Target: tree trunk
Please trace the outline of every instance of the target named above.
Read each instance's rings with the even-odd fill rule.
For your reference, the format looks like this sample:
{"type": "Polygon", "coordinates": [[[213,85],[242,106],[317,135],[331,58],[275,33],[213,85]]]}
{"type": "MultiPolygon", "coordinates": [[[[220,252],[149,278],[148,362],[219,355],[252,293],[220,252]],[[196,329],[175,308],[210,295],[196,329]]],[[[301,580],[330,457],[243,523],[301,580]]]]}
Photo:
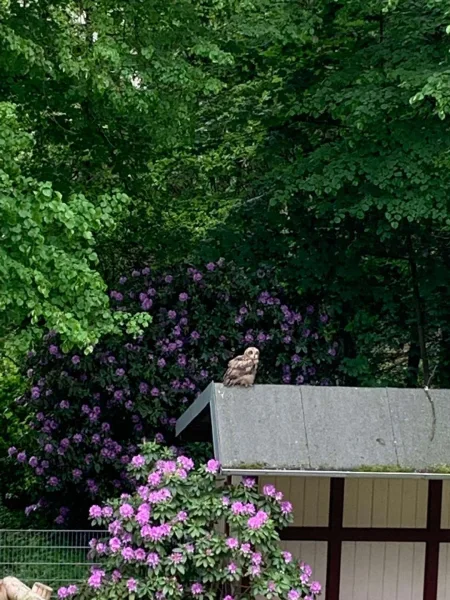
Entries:
{"type": "Polygon", "coordinates": [[[420,348],[414,335],[413,339],[410,343],[410,347],[408,353],[408,367],[406,379],[406,385],[410,388],[414,388],[418,386],[418,380],[420,360],[420,348]]]}
{"type": "Polygon", "coordinates": [[[422,362],[424,381],[424,385],[427,386],[429,382],[430,376],[429,362],[426,345],[425,326],[425,320],[423,302],[421,297],[415,252],[411,235],[408,235],[407,239],[408,255],[412,285],[413,295],[413,300],[416,316],[416,320],[419,346],[422,362]]]}

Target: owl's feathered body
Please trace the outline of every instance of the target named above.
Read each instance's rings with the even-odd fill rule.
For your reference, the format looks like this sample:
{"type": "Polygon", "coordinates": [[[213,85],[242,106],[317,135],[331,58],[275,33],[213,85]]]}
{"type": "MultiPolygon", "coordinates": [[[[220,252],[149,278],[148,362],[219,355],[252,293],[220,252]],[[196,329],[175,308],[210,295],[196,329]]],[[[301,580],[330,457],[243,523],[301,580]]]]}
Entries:
{"type": "Polygon", "coordinates": [[[225,374],[223,384],[227,387],[239,386],[244,387],[249,387],[254,384],[259,362],[259,349],[252,347],[245,349],[244,354],[236,357],[229,361],[227,370],[225,374]]]}

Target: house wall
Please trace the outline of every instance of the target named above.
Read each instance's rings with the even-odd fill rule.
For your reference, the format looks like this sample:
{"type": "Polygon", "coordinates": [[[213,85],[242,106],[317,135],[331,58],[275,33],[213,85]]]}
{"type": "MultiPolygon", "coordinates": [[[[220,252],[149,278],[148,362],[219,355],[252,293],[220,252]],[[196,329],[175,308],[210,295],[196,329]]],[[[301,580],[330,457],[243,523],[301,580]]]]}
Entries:
{"type": "Polygon", "coordinates": [[[283,533],[282,546],[312,566],[314,578],[322,582],[325,600],[450,600],[450,482],[409,479],[358,479],[334,480],[318,477],[261,477],[259,481],[260,488],[269,483],[275,485],[294,506],[294,522],[283,533]]]}

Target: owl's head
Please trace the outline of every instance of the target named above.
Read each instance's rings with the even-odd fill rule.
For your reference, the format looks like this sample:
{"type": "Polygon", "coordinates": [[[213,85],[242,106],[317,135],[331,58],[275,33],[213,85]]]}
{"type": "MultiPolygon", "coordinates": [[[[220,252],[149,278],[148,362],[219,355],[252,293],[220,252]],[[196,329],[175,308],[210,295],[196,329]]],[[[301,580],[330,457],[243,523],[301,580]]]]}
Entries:
{"type": "Polygon", "coordinates": [[[259,355],[260,353],[258,349],[254,347],[250,347],[245,350],[244,355],[245,356],[252,359],[253,361],[258,362],[259,360],[259,355]]]}

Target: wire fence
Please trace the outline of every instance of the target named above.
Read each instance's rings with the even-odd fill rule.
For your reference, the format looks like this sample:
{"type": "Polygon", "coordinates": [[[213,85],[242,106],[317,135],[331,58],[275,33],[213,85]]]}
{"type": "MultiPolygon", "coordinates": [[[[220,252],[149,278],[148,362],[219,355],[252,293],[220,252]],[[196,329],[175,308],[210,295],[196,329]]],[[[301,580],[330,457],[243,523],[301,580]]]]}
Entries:
{"type": "Polygon", "coordinates": [[[55,593],[59,587],[82,581],[88,573],[90,568],[94,563],[88,555],[90,549],[89,542],[92,538],[101,538],[106,536],[105,530],[0,530],[0,578],[13,575],[31,587],[37,581],[52,587],[55,593]]]}

